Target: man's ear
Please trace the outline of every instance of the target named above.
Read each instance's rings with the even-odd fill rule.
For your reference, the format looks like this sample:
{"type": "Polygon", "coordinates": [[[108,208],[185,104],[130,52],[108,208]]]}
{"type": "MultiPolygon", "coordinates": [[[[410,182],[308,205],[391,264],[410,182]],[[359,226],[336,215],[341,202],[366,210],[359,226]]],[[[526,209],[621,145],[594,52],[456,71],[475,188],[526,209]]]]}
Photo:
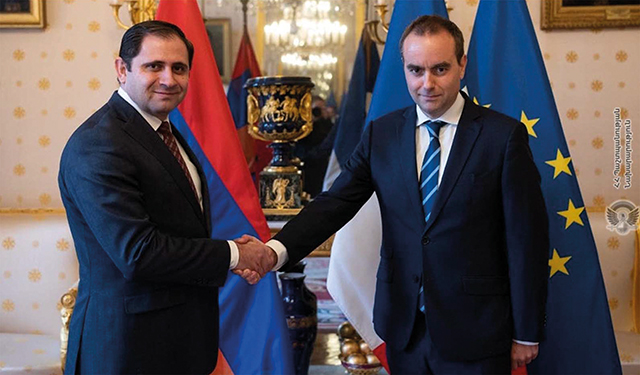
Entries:
{"type": "Polygon", "coordinates": [[[461,72],[460,79],[462,80],[464,77],[466,71],[467,61],[467,54],[463,55],[461,61],[460,60],[461,72]]]}
{"type": "Polygon", "coordinates": [[[126,79],[128,70],[127,65],[124,60],[120,57],[118,57],[115,61],[115,67],[118,81],[121,85],[126,83],[126,79]]]}

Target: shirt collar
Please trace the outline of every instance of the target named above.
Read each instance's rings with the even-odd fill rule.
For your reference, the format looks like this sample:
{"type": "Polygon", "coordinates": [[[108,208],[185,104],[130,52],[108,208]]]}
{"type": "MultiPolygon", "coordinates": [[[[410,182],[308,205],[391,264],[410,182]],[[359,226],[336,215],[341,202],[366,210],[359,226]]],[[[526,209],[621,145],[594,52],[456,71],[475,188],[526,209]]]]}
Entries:
{"type": "Polygon", "coordinates": [[[144,111],[135,103],[124,89],[121,86],[117,91],[119,95],[137,111],[148,123],[152,127],[154,131],[157,131],[163,121],[152,115],[144,111]]]}
{"type": "Polygon", "coordinates": [[[444,122],[448,124],[458,125],[461,117],[465,102],[464,98],[459,92],[455,101],[451,107],[441,116],[439,118],[433,119],[423,112],[416,103],[417,120],[416,125],[417,127],[421,125],[427,121],[440,121],[444,122]]]}

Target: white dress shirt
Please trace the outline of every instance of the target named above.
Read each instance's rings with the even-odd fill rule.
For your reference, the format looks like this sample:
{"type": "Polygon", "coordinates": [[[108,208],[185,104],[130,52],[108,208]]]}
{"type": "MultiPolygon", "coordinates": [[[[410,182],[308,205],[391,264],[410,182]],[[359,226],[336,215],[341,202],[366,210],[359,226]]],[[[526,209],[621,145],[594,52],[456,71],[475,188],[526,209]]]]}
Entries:
{"type": "Polygon", "coordinates": [[[431,140],[425,121],[440,121],[446,124],[439,129],[440,155],[440,164],[438,180],[438,185],[440,184],[444,173],[459,121],[461,117],[464,106],[464,99],[459,92],[454,104],[439,118],[431,118],[426,114],[416,105],[417,118],[416,125],[416,134],[415,138],[416,146],[416,157],[418,180],[420,180],[420,173],[424,157],[431,140]]]}
{"type": "MultiPolygon", "coordinates": [[[[181,142],[176,142],[180,153],[186,165],[193,182],[196,189],[197,197],[201,209],[203,209],[202,190],[201,181],[196,167],[190,159],[180,143],[181,142]]],[[[158,129],[163,121],[152,115],[144,111],[135,103],[124,89],[120,87],[117,92],[129,104],[142,116],[161,139],[163,138],[157,132],[158,129]]],[[[230,269],[236,268],[239,258],[239,253],[237,245],[232,241],[227,241],[230,248],[230,269]]],[[[172,127],[170,127],[170,131],[172,131],[172,127]]]]}

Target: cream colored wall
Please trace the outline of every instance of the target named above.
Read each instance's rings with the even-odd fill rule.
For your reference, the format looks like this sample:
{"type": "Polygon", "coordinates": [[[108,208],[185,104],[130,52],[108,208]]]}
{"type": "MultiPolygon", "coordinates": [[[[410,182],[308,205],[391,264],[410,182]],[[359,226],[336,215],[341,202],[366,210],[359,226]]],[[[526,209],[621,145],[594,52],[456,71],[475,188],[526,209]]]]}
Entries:
{"type": "MultiPolygon", "coordinates": [[[[22,208],[61,207],[56,178],[60,154],[68,137],[78,125],[107,100],[116,86],[113,63],[123,31],[115,26],[107,0],[48,0],[46,4],[47,28],[43,30],[0,30],[0,208],[22,208]]],[[[586,205],[600,207],[624,196],[640,204],[640,171],[637,165],[633,170],[635,177],[631,190],[617,190],[612,186],[613,152],[613,108],[622,107],[626,116],[636,122],[640,119],[640,29],[617,30],[540,31],[540,1],[530,0],[528,3],[553,88],[558,108],[575,165],[586,205]]],[[[231,17],[233,33],[232,55],[235,60],[242,24],[238,6],[225,0],[222,8],[217,8],[216,0],[204,0],[205,16],[210,17],[231,17]]],[[[450,18],[461,26],[468,44],[478,0],[452,0],[450,18]]],[[[640,131],[633,142],[636,160],[640,160],[640,131]]],[[[255,14],[249,14],[250,31],[255,27],[255,14]]]]}

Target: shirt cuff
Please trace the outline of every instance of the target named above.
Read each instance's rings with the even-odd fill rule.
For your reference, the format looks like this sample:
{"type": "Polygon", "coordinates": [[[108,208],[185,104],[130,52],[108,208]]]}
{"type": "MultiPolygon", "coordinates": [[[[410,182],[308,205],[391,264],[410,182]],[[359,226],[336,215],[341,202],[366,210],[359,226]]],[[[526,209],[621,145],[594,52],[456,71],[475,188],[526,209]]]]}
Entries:
{"type": "Polygon", "coordinates": [[[229,240],[226,242],[228,242],[230,250],[230,261],[229,270],[232,270],[236,268],[238,264],[239,260],[239,251],[237,245],[234,241],[229,240]]]}
{"type": "Polygon", "coordinates": [[[516,340],[514,338],[513,342],[523,345],[530,346],[534,346],[540,344],[537,342],[532,342],[516,340]]]}
{"type": "Polygon", "coordinates": [[[277,257],[277,262],[272,271],[276,271],[282,267],[288,260],[288,255],[286,247],[278,240],[271,239],[265,244],[269,247],[276,253],[277,257]]]}

